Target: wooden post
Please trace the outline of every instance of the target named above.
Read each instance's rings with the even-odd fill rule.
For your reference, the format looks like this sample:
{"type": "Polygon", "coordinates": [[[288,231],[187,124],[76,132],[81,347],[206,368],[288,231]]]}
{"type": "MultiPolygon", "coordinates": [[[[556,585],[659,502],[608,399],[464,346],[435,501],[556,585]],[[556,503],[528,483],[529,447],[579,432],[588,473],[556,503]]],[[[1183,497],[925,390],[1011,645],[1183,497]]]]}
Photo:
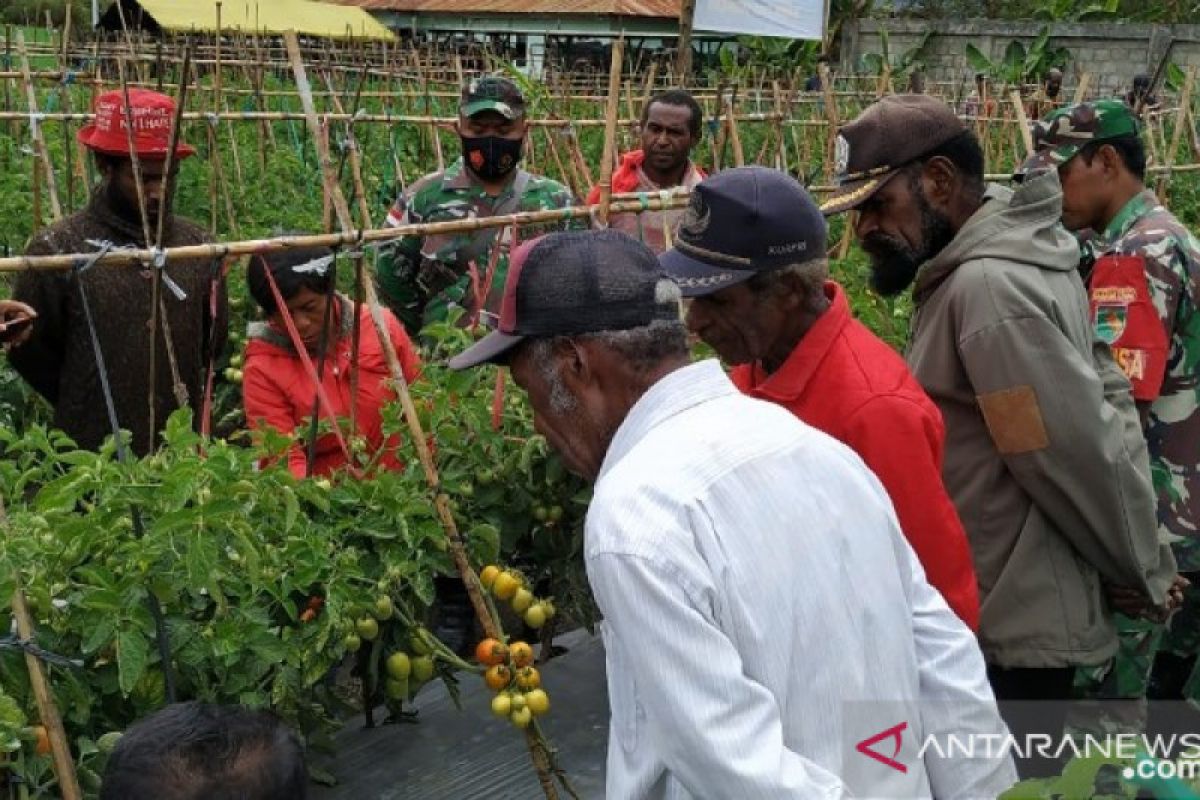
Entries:
{"type": "Polygon", "coordinates": [[[613,42],[610,67],[608,101],[606,109],[605,139],[601,164],[600,191],[600,200],[598,219],[601,227],[607,227],[609,208],[611,200],[611,182],[615,152],[615,139],[620,100],[620,86],[624,48],[624,38],[622,36],[613,42]]]}
{"type": "Polygon", "coordinates": [[[687,86],[692,68],[692,42],[696,0],[681,0],[680,31],[676,64],[677,82],[679,86],[687,86]]]}

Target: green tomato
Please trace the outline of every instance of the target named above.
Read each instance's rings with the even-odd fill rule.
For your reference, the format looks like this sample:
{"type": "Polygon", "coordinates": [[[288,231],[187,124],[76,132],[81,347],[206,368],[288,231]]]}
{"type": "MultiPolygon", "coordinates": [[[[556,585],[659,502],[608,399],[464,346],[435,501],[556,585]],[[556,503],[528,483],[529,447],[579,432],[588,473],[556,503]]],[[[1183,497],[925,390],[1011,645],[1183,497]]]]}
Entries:
{"type": "Polygon", "coordinates": [[[388,678],[385,685],[387,697],[393,700],[405,700],[408,696],[409,688],[407,679],[399,680],[392,678],[388,678]]]}
{"type": "Polygon", "coordinates": [[[343,645],[347,652],[356,653],[362,647],[362,639],[356,634],[352,633],[347,635],[343,641],[343,645]]]}
{"type": "Polygon", "coordinates": [[[527,588],[518,589],[511,602],[513,610],[518,614],[524,614],[532,605],[534,601],[534,595],[527,588]]]}
{"type": "Polygon", "coordinates": [[[122,732],[118,731],[111,731],[100,736],[96,741],[97,748],[103,753],[111,753],[122,736],[122,732]]]}
{"type": "Polygon", "coordinates": [[[397,680],[406,680],[413,671],[413,664],[408,655],[402,651],[396,651],[389,656],[386,662],[386,668],[390,677],[397,680]]]}
{"type": "Polygon", "coordinates": [[[434,671],[434,662],[431,656],[427,655],[423,655],[412,659],[412,674],[419,682],[424,683],[432,678],[434,671]]]}
{"type": "Polygon", "coordinates": [[[419,656],[425,656],[432,653],[432,648],[426,643],[425,636],[429,633],[420,627],[417,631],[414,631],[410,637],[410,650],[419,656]]]}
{"type": "Polygon", "coordinates": [[[355,628],[358,635],[365,641],[372,641],[379,635],[379,626],[377,621],[370,617],[363,617],[356,621],[355,628]]]}
{"type": "Polygon", "coordinates": [[[395,610],[393,601],[388,595],[380,595],[376,600],[372,612],[376,619],[383,621],[389,620],[394,616],[395,610]]]}

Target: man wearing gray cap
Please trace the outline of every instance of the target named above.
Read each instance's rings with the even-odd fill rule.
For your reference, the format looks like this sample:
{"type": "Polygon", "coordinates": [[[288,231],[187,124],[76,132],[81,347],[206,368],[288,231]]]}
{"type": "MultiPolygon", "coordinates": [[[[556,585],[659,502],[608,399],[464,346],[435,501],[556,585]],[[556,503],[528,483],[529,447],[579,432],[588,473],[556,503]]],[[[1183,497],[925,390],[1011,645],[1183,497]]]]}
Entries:
{"type": "MultiPolygon", "coordinates": [[[[1016,780],[1008,755],[942,758],[924,752],[927,744],[945,754],[951,734],[961,743],[971,734],[1004,737],[975,638],[925,579],[879,482],[849,449],[775,405],[741,395],[714,359],[689,364],[687,335],[679,316],[679,288],[662,272],[652,250],[618,231],[555,233],[521,246],[514,255],[501,304],[498,329],[449,362],[453,368],[503,363],[528,395],[536,426],[573,471],[597,482],[586,522],[584,556],[591,586],[602,613],[611,712],[606,795],[614,800],[661,798],[994,798],[1016,780]]],[[[793,255],[815,243],[803,238],[772,244],[793,255]]]]}
{"type": "MultiPolygon", "coordinates": [[[[1077,271],[1078,245],[1058,223],[1062,208],[1061,187],[1053,170],[1028,180],[1016,191],[984,184],[983,154],[974,136],[943,102],[926,96],[898,95],[877,102],[841,130],[837,145],[839,188],[822,209],[827,215],[855,209],[854,231],[871,261],[873,286],[884,295],[894,296],[913,286],[914,311],[907,359],[915,376],[942,412],[946,427],[945,482],[967,530],[982,594],[979,637],[999,700],[1068,700],[1075,666],[1103,663],[1118,644],[1104,585],[1132,588],[1165,610],[1175,565],[1168,546],[1159,542],[1147,453],[1129,388],[1102,344],[1094,350],[1087,300],[1077,271]]],[[[1065,710],[1060,704],[1039,709],[1031,719],[1008,718],[1015,733],[1057,733],[1065,710]]],[[[1031,772],[1053,766],[1030,764],[1031,772]]]]}

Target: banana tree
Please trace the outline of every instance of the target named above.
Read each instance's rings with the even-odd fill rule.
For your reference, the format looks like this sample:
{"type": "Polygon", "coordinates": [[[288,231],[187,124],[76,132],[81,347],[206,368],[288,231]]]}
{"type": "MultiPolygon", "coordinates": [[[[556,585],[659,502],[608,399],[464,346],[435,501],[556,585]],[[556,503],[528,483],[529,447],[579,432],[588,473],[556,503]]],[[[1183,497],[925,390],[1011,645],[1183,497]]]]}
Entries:
{"type": "Polygon", "coordinates": [[[1051,68],[1064,66],[1070,59],[1070,51],[1062,46],[1049,46],[1049,26],[1044,26],[1032,44],[1027,48],[1019,40],[1009,42],[1000,61],[992,61],[973,44],[966,45],[966,58],[974,71],[987,75],[994,82],[1010,85],[1020,85],[1031,77],[1039,77],[1051,68]]]}
{"type": "Polygon", "coordinates": [[[882,76],[886,70],[894,79],[904,80],[910,72],[923,68],[928,45],[933,35],[933,31],[927,31],[917,44],[894,57],[890,53],[889,39],[886,29],[881,27],[879,31],[880,39],[880,53],[865,53],[860,60],[861,70],[867,74],[882,76]]]}

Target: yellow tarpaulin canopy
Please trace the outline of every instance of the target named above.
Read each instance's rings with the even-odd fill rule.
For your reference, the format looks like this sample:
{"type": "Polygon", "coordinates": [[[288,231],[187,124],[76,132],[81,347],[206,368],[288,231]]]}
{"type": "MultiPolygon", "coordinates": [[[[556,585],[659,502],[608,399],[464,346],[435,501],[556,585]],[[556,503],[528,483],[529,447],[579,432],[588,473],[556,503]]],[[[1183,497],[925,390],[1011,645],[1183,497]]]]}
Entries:
{"type": "MultiPolygon", "coordinates": [[[[281,33],[290,29],[302,35],[331,38],[393,39],[392,32],[361,8],[342,6],[308,0],[222,0],[221,5],[221,28],[226,31],[281,33]]],[[[137,0],[133,5],[138,6],[165,31],[214,31],[217,24],[217,0],[137,0]]]]}

